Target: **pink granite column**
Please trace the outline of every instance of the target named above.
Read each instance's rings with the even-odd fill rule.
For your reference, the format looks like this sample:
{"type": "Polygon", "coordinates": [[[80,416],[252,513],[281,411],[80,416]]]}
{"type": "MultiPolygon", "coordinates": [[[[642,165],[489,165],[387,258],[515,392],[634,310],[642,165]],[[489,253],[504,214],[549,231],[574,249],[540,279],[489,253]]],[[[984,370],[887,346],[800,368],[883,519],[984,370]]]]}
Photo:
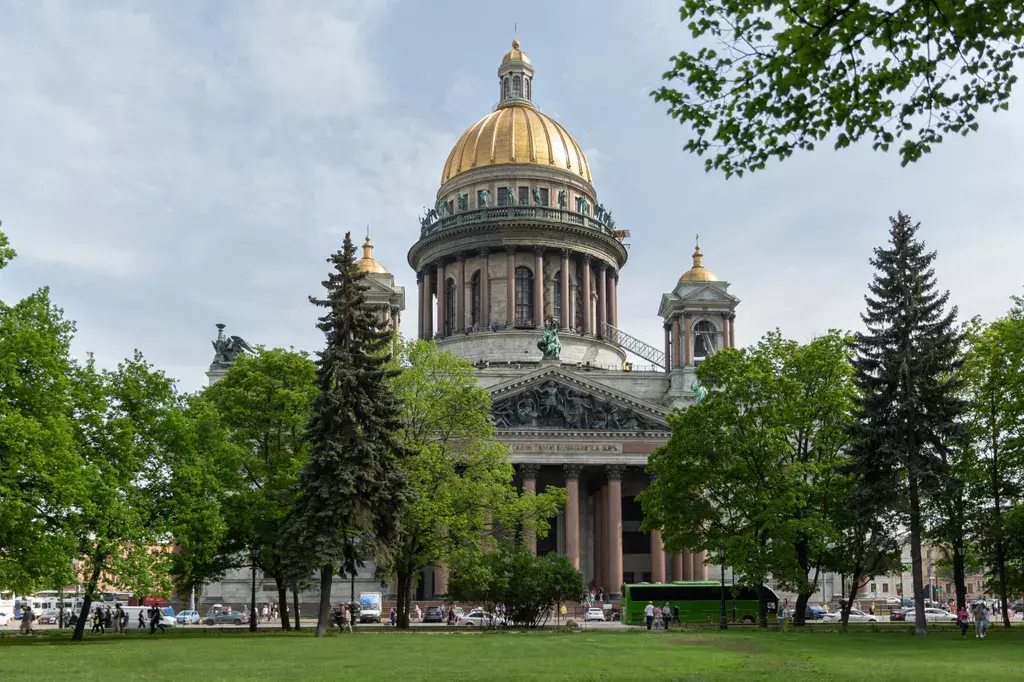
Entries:
{"type": "Polygon", "coordinates": [[[650,541],[651,547],[650,551],[651,571],[651,581],[654,583],[665,583],[665,556],[660,529],[650,532],[650,541]]]}
{"type": "Polygon", "coordinates": [[[692,568],[692,580],[699,581],[707,580],[707,568],[704,562],[706,554],[704,551],[691,552],[692,568]]]}
{"type": "Polygon", "coordinates": [[[597,265],[597,293],[598,297],[597,304],[597,310],[595,330],[595,336],[604,338],[604,324],[608,321],[607,314],[607,269],[605,263],[599,261],[597,265]]]}
{"type": "Polygon", "coordinates": [[[417,273],[418,299],[418,308],[417,323],[418,327],[417,334],[417,338],[422,340],[424,337],[424,316],[423,311],[425,296],[424,280],[423,273],[417,273]]]}
{"type": "MultiPolygon", "coordinates": [[[[539,471],[540,465],[536,464],[521,464],[519,467],[523,477],[523,491],[527,494],[536,494],[536,478],[539,471]]],[[[524,543],[534,555],[537,551],[536,533],[532,530],[524,530],[524,543]]]]}
{"type": "Polygon", "coordinates": [[[623,583],[622,522],[622,488],[621,481],[624,467],[616,465],[607,465],[606,470],[608,478],[608,534],[609,574],[607,578],[611,583],[605,586],[609,593],[616,599],[621,597],[621,587],[623,583]]]}
{"type": "Polygon", "coordinates": [[[678,553],[672,556],[672,581],[680,581],[684,579],[683,562],[683,558],[682,553],[678,553]]]}
{"type": "Polygon", "coordinates": [[[680,349],[680,321],[678,317],[675,317],[672,322],[672,367],[677,368],[681,366],[680,349]]]}
{"type": "Polygon", "coordinates": [[[731,345],[732,349],[736,347],[735,324],[735,314],[731,314],[729,320],[729,328],[731,345]]]}
{"type": "Polygon", "coordinates": [[[722,313],[722,341],[721,348],[731,348],[729,329],[728,313],[722,313]]]}
{"type": "Polygon", "coordinates": [[[539,327],[543,327],[546,321],[544,306],[544,262],[543,260],[544,248],[539,246],[534,248],[535,256],[534,285],[534,324],[539,327]]]}
{"type": "Polygon", "coordinates": [[[466,316],[466,301],[467,291],[465,275],[465,255],[461,252],[456,255],[456,294],[455,299],[456,305],[455,328],[451,330],[451,333],[461,332],[466,326],[465,318],[466,316]]]}
{"type": "Polygon", "coordinates": [[[581,303],[583,306],[583,334],[591,337],[594,333],[592,314],[591,293],[591,258],[589,254],[583,254],[583,276],[582,299],[581,303]]]}
{"type": "Polygon", "coordinates": [[[672,345],[672,329],[671,325],[667,324],[664,327],[665,335],[665,339],[664,343],[665,347],[665,370],[670,372],[673,366],[671,353],[672,345]]]}
{"type": "Polygon", "coordinates": [[[572,320],[570,308],[570,296],[569,249],[562,249],[560,271],[561,287],[561,298],[560,302],[561,314],[561,319],[559,322],[560,329],[567,331],[572,331],[572,320]]]}
{"type": "Polygon", "coordinates": [[[685,330],[685,335],[684,342],[685,346],[684,350],[685,354],[685,362],[687,366],[693,365],[694,349],[692,335],[692,326],[690,313],[685,313],[683,316],[683,323],[685,330]]]}
{"type": "Polygon", "coordinates": [[[576,569],[580,570],[580,537],[579,533],[580,521],[579,477],[582,466],[578,464],[563,464],[567,494],[567,503],[564,511],[565,521],[565,540],[566,554],[576,569]]]}
{"type": "Polygon", "coordinates": [[[432,276],[429,270],[424,272],[424,291],[425,295],[422,303],[423,325],[424,339],[428,340],[433,338],[433,327],[432,322],[433,302],[432,298],[433,294],[433,287],[432,276]]]}
{"type": "Polygon", "coordinates": [[[609,295],[610,305],[609,310],[610,324],[615,327],[618,327],[617,306],[617,289],[619,278],[618,271],[612,273],[612,276],[609,281],[609,295]]]}
{"type": "Polygon", "coordinates": [[[515,246],[506,247],[507,259],[507,309],[506,322],[508,327],[514,327],[516,323],[515,316],[515,246]]]}
{"type": "Polygon", "coordinates": [[[604,577],[606,573],[606,559],[604,551],[606,533],[604,520],[605,512],[604,502],[606,493],[606,486],[602,486],[594,493],[594,507],[595,521],[593,534],[594,544],[594,578],[597,588],[604,588],[604,577]]]}
{"type": "Polygon", "coordinates": [[[480,285],[480,319],[477,321],[481,329],[488,329],[491,324],[491,314],[489,262],[489,249],[480,249],[479,256],[482,262],[481,266],[480,285]]]}

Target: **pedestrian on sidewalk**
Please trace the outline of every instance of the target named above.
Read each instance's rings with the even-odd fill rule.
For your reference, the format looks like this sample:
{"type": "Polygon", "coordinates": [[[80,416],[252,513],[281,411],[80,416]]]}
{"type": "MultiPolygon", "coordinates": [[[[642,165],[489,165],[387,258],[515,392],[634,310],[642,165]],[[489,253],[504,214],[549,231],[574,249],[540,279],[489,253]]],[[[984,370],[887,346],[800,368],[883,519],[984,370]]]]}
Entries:
{"type": "Polygon", "coordinates": [[[651,631],[654,619],[655,609],[651,600],[645,608],[645,613],[647,630],[651,631]]]}
{"type": "Polygon", "coordinates": [[[966,606],[960,608],[957,614],[957,623],[961,630],[962,638],[965,638],[969,623],[969,615],[966,606]]]}

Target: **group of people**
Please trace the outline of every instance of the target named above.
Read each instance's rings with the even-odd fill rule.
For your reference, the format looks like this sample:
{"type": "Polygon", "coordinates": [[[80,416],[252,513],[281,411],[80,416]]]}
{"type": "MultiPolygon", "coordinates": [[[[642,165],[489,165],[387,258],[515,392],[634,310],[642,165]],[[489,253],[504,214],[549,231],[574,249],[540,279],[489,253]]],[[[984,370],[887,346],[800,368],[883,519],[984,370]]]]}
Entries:
{"type": "Polygon", "coordinates": [[[279,612],[279,607],[275,604],[265,604],[261,607],[254,610],[252,617],[256,619],[257,623],[263,622],[276,621],[280,619],[279,612]]]}
{"type": "Polygon", "coordinates": [[[969,614],[967,607],[961,607],[957,613],[957,623],[961,630],[962,637],[966,637],[966,634],[972,615],[975,628],[976,638],[985,638],[989,624],[992,611],[984,601],[978,599],[971,606],[969,614]]]}
{"type": "Polygon", "coordinates": [[[658,630],[663,629],[667,630],[673,621],[679,623],[679,607],[675,605],[674,609],[666,602],[661,606],[655,606],[651,600],[645,608],[646,625],[648,630],[658,630]]]}

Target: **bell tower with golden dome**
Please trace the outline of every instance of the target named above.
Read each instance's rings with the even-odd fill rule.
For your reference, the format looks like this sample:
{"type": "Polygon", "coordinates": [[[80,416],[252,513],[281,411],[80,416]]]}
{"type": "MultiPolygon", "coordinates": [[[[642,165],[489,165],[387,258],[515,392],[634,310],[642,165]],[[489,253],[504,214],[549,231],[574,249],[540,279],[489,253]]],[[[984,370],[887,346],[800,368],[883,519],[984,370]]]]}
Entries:
{"type": "Polygon", "coordinates": [[[735,309],[740,300],[728,293],[729,283],[721,280],[710,270],[705,267],[698,237],[690,269],[683,273],[673,291],[663,295],[658,314],[662,318],[665,335],[666,370],[670,378],[670,387],[665,401],[673,407],[681,407],[693,403],[696,366],[705,358],[721,348],[735,347],[735,309]]]}
{"type": "Polygon", "coordinates": [[[373,257],[374,246],[368,233],[362,246],[363,256],[355,262],[357,268],[366,274],[366,299],[372,305],[382,310],[382,320],[389,329],[396,331],[400,328],[401,314],[405,308],[405,287],[396,284],[394,276],[386,269],[384,265],[373,257]]]}

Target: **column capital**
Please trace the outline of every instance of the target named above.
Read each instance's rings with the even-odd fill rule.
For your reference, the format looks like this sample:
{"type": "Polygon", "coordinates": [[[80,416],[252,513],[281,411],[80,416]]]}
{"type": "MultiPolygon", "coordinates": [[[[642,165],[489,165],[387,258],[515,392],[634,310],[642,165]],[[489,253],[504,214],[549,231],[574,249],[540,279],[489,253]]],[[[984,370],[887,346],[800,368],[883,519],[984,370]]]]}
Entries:
{"type": "Polygon", "coordinates": [[[561,256],[563,260],[568,259],[571,255],[572,252],[570,248],[564,246],[561,250],[561,256]]]}
{"type": "Polygon", "coordinates": [[[515,253],[516,250],[516,246],[505,246],[505,249],[506,253],[511,254],[515,253]]]}
{"type": "Polygon", "coordinates": [[[682,317],[687,320],[688,320],[692,318],[692,313],[688,312],[683,312],[682,317]]]}
{"type": "Polygon", "coordinates": [[[545,247],[539,245],[535,245],[533,249],[534,253],[539,256],[543,255],[544,251],[546,250],[545,247]]]}
{"type": "Polygon", "coordinates": [[[592,255],[588,253],[584,253],[583,255],[582,253],[583,261],[588,264],[592,261],[592,255]]]}
{"type": "Polygon", "coordinates": [[[538,473],[541,465],[536,463],[525,463],[517,465],[517,467],[522,476],[527,479],[536,479],[538,473]]]}
{"type": "Polygon", "coordinates": [[[487,247],[479,249],[478,254],[479,257],[485,258],[489,256],[490,251],[487,247]]]}
{"type": "Polygon", "coordinates": [[[609,481],[621,481],[625,469],[624,465],[613,464],[605,466],[605,472],[609,481]]]}
{"type": "Polygon", "coordinates": [[[435,262],[434,260],[434,265],[435,269],[439,270],[443,270],[443,269],[445,265],[445,260],[442,258],[438,258],[435,262]]]}
{"type": "Polygon", "coordinates": [[[727,312],[724,312],[720,313],[722,319],[726,321],[729,319],[729,315],[731,315],[727,312]]]}
{"type": "Polygon", "coordinates": [[[564,475],[567,480],[578,480],[581,472],[583,468],[583,464],[571,463],[567,463],[562,465],[564,475]]]}
{"type": "Polygon", "coordinates": [[[669,321],[663,324],[663,327],[664,331],[669,332],[672,330],[673,326],[673,322],[669,321]]]}
{"type": "Polygon", "coordinates": [[[464,252],[460,251],[455,254],[455,258],[457,262],[464,262],[466,258],[466,256],[464,252]]]}
{"type": "Polygon", "coordinates": [[[603,260],[597,259],[595,261],[595,266],[598,271],[606,271],[607,265],[603,260]]]}
{"type": "Polygon", "coordinates": [[[734,321],[736,316],[735,313],[730,313],[728,317],[729,321],[734,321]]]}
{"type": "Polygon", "coordinates": [[[422,283],[424,279],[424,273],[422,272],[417,272],[416,275],[416,280],[418,284],[422,283]]]}

